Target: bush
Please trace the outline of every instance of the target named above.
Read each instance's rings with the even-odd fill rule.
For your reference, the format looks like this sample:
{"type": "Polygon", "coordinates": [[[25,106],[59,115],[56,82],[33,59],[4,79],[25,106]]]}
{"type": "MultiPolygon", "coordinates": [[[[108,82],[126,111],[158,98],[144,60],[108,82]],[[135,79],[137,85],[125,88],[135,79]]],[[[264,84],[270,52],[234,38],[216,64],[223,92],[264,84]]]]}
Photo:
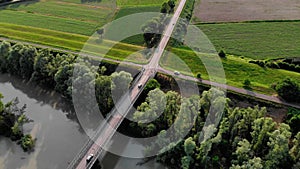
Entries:
{"type": "Polygon", "coordinates": [[[295,102],[299,102],[300,100],[300,89],[299,84],[298,84],[292,79],[288,78],[276,84],[275,89],[280,97],[281,97],[287,101],[295,102]]]}
{"type": "Polygon", "coordinates": [[[246,81],[245,79],[243,83],[244,87],[244,88],[249,89],[251,88],[251,81],[248,79],[246,79],[246,81]]]}
{"type": "Polygon", "coordinates": [[[28,151],[32,149],[34,146],[34,141],[31,135],[28,134],[24,136],[21,138],[21,147],[22,147],[24,151],[28,151]]]}
{"type": "Polygon", "coordinates": [[[219,57],[224,58],[226,57],[226,55],[224,51],[222,50],[220,50],[219,54],[218,52],[219,57]]]}

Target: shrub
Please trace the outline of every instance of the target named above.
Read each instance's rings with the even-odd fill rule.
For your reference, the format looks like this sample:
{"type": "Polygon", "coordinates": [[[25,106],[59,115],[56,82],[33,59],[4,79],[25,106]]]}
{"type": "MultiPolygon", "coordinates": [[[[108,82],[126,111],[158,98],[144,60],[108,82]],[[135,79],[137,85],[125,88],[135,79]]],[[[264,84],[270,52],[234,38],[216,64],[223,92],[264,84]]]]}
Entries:
{"type": "Polygon", "coordinates": [[[220,50],[219,54],[218,52],[219,57],[224,58],[226,57],[226,55],[224,51],[222,50],[220,50]]]}
{"type": "Polygon", "coordinates": [[[276,84],[275,89],[280,97],[281,97],[287,101],[295,102],[299,102],[300,100],[300,89],[299,84],[296,83],[293,79],[287,78],[276,84]]]}

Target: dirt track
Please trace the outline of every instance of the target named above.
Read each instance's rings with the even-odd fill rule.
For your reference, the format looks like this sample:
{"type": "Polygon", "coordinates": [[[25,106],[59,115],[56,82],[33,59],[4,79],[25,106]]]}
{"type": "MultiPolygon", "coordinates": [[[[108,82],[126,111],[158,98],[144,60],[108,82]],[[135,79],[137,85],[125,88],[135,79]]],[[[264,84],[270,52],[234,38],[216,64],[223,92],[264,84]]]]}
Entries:
{"type": "Polygon", "coordinates": [[[201,0],[201,2],[195,5],[194,16],[198,21],[205,22],[235,22],[240,21],[263,20],[300,20],[300,0],[201,0]]]}

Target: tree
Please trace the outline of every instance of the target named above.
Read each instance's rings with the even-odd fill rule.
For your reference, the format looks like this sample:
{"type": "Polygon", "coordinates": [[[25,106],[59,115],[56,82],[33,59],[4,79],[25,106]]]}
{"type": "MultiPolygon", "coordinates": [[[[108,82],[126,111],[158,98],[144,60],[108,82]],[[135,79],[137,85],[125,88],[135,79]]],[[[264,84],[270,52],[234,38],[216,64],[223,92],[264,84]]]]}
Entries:
{"type": "Polygon", "coordinates": [[[9,73],[16,75],[19,75],[20,73],[20,61],[19,63],[21,56],[22,58],[22,54],[21,52],[24,47],[22,44],[15,44],[12,48],[7,59],[8,63],[8,67],[7,68],[9,73]]]}
{"type": "Polygon", "coordinates": [[[268,139],[269,139],[268,134],[274,131],[276,123],[270,118],[268,117],[266,118],[260,118],[255,120],[253,126],[252,124],[252,129],[253,131],[251,132],[253,149],[256,153],[257,155],[264,154],[266,151],[266,146],[268,139]]]}
{"type": "Polygon", "coordinates": [[[104,28],[99,29],[97,31],[98,36],[99,34],[99,39],[102,39],[102,37],[104,33],[104,28]]]}
{"type": "Polygon", "coordinates": [[[290,150],[289,153],[292,158],[295,162],[300,162],[300,132],[298,132],[298,133],[295,137],[293,141],[293,146],[290,150]]]}
{"type": "Polygon", "coordinates": [[[248,160],[251,155],[250,156],[251,149],[251,145],[247,139],[244,139],[238,143],[238,146],[234,154],[235,156],[236,154],[237,158],[238,164],[242,164],[244,161],[248,160]]]}
{"type": "Polygon", "coordinates": [[[278,95],[282,97],[284,99],[288,101],[295,102],[299,102],[300,100],[300,89],[299,85],[295,80],[288,78],[285,79],[281,81],[276,84],[275,89],[277,91],[278,95]]]}
{"type": "Polygon", "coordinates": [[[201,73],[199,71],[197,74],[197,77],[200,81],[201,77],[201,73]]]}
{"type": "Polygon", "coordinates": [[[225,58],[226,56],[226,55],[224,51],[222,50],[220,50],[218,54],[220,56],[218,57],[225,58]]]}
{"type": "Polygon", "coordinates": [[[160,86],[159,82],[155,79],[152,79],[148,81],[145,87],[144,91],[147,93],[152,90],[156,89],[157,87],[159,90],[160,86]]]}
{"type": "Polygon", "coordinates": [[[186,155],[190,156],[193,155],[194,151],[196,147],[196,143],[194,142],[192,137],[190,137],[186,139],[184,143],[184,150],[186,154],[186,155]]]}
{"type": "Polygon", "coordinates": [[[281,123],[279,129],[276,130],[271,133],[270,136],[268,144],[269,148],[269,151],[266,157],[267,161],[266,160],[265,168],[270,169],[279,167],[280,168],[287,166],[288,165],[284,165],[288,162],[289,150],[289,140],[291,136],[290,127],[287,125],[283,123],[281,123]]]}
{"type": "Polygon", "coordinates": [[[47,84],[51,86],[54,86],[55,80],[54,82],[54,77],[56,72],[55,68],[53,65],[54,61],[54,57],[50,52],[50,50],[46,49],[42,49],[44,50],[41,50],[36,59],[36,61],[34,65],[34,71],[33,76],[32,74],[34,80],[42,84],[47,84]]]}
{"type": "Polygon", "coordinates": [[[0,44],[0,70],[4,72],[5,70],[6,72],[7,66],[7,59],[9,55],[11,48],[11,44],[9,42],[3,41],[0,44]]]}
{"type": "Polygon", "coordinates": [[[65,65],[60,67],[54,77],[55,83],[56,81],[55,90],[57,91],[68,98],[71,98],[72,92],[72,78],[73,74],[74,64],[67,64],[65,65]]]}
{"type": "Polygon", "coordinates": [[[25,78],[30,78],[34,71],[34,65],[35,59],[37,56],[37,52],[36,48],[32,47],[28,47],[26,46],[21,50],[22,55],[19,61],[20,67],[20,75],[25,78]]]}
{"type": "Polygon", "coordinates": [[[21,138],[21,147],[22,147],[24,151],[28,151],[32,149],[34,146],[34,141],[31,135],[27,134],[21,138]]]}
{"type": "Polygon", "coordinates": [[[261,169],[265,168],[263,167],[261,158],[257,157],[252,158],[254,159],[249,159],[248,161],[244,162],[244,164],[240,166],[241,165],[234,165],[229,168],[232,169],[261,169]]]}
{"type": "Polygon", "coordinates": [[[123,71],[119,71],[121,72],[115,72],[112,74],[111,75],[112,82],[113,98],[115,102],[129,89],[130,83],[133,79],[130,73],[123,71]]]}
{"type": "Polygon", "coordinates": [[[112,88],[111,90],[112,85],[112,81],[110,76],[99,75],[95,80],[95,91],[97,100],[100,110],[103,114],[105,114],[109,113],[109,112],[113,106],[114,105],[112,97],[112,92],[111,94],[112,88]]]}
{"type": "Polygon", "coordinates": [[[244,86],[243,87],[247,89],[251,89],[251,81],[249,79],[245,79],[247,80],[244,80],[243,84],[244,86]]]}

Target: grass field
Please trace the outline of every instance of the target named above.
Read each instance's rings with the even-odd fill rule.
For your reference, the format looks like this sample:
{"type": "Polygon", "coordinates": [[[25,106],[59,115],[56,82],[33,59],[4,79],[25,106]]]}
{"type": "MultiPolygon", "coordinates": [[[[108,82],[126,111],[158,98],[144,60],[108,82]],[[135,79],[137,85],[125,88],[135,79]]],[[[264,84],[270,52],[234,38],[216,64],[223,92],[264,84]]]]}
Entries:
{"type": "Polygon", "coordinates": [[[197,25],[208,37],[215,46],[217,50],[224,49],[227,53],[235,55],[249,57],[255,59],[281,58],[284,57],[300,57],[300,21],[296,21],[292,22],[271,22],[237,23],[211,24],[203,24],[197,25]]]}
{"type": "MultiPolygon", "coordinates": [[[[156,5],[150,6],[149,4],[149,6],[131,7],[124,7],[119,10],[115,17],[115,19],[118,19],[123,17],[126,16],[137,13],[148,12],[160,12],[160,9],[161,5],[156,5]]],[[[144,40],[142,35],[137,35],[123,40],[122,42],[135,45],[142,45],[144,44],[144,40]]]]}
{"type": "MultiPolygon", "coordinates": [[[[45,29],[18,25],[0,23],[0,34],[5,34],[4,38],[5,37],[13,39],[26,41],[34,43],[42,44],[70,50],[79,51],[82,49],[86,41],[90,38],[87,36],[81,35],[62,32],[45,29]]],[[[143,47],[120,43],[113,47],[105,57],[117,60],[121,60],[125,59],[130,60],[134,62],[140,63],[144,63],[145,61],[141,55],[135,54],[135,58],[126,58],[134,53],[143,49],[143,47]]],[[[103,49],[107,49],[111,42],[107,41],[101,45],[97,44],[96,39],[92,39],[95,41],[91,41],[87,47],[88,51],[87,52],[94,55],[99,56],[103,56],[103,49]]]]}
{"type": "Polygon", "coordinates": [[[42,2],[30,3],[24,3],[16,5],[11,5],[5,9],[0,10],[0,22],[5,23],[10,23],[20,25],[29,26],[48,29],[71,33],[86,35],[91,35],[95,31],[97,27],[100,27],[113,19],[115,13],[115,9],[105,7],[86,5],[82,5],[74,3],[65,2],[59,1],[40,1],[42,2]]]}
{"type": "MultiPolygon", "coordinates": [[[[285,78],[289,77],[294,79],[300,83],[300,74],[298,73],[283,70],[275,69],[263,68],[253,64],[249,64],[247,58],[243,59],[239,57],[233,56],[228,56],[227,59],[223,59],[222,62],[226,76],[227,84],[233,86],[242,88],[245,79],[249,79],[251,82],[253,90],[254,91],[267,94],[275,94],[275,91],[269,87],[275,82],[277,82],[285,78]]],[[[183,49],[178,49],[174,48],[170,51],[180,57],[173,56],[170,54],[164,56],[161,61],[161,65],[166,68],[172,70],[177,70],[184,74],[191,75],[188,71],[184,64],[185,62],[195,76],[199,71],[204,79],[210,80],[209,79],[205,66],[202,64],[201,59],[197,57],[195,53],[189,50],[183,49]]],[[[205,54],[201,54],[201,57],[209,57],[209,55],[205,54]]],[[[214,62],[211,63],[214,64],[214,62]]]]}
{"type": "Polygon", "coordinates": [[[117,5],[121,7],[126,6],[143,6],[152,5],[150,6],[155,5],[160,5],[164,2],[166,1],[164,0],[117,0],[117,5]]]}

